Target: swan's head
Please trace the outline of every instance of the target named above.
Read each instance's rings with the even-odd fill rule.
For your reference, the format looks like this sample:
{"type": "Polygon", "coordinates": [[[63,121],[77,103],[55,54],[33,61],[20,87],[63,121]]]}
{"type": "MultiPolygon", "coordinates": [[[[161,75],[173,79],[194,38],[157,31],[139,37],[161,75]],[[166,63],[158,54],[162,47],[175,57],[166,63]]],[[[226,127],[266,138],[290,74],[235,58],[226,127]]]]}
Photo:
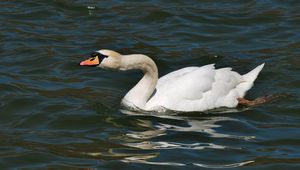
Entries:
{"type": "Polygon", "coordinates": [[[81,66],[95,66],[107,69],[119,69],[120,67],[121,58],[121,54],[111,50],[98,50],[100,51],[96,51],[91,54],[89,59],[85,60],[80,63],[81,66]]]}

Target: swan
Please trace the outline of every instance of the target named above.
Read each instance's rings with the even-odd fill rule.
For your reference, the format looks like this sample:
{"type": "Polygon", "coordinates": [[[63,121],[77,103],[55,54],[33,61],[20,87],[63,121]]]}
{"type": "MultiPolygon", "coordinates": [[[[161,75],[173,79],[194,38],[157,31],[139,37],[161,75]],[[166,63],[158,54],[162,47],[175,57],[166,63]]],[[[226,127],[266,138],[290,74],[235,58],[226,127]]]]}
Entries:
{"type": "Polygon", "coordinates": [[[205,65],[200,67],[188,67],[177,70],[158,78],[158,68],[151,58],[142,54],[136,54],[124,55],[111,50],[103,49],[92,53],[89,59],[80,62],[80,66],[94,66],[106,69],[120,70],[122,71],[134,69],[138,69],[142,71],[144,75],[141,79],[124,97],[121,102],[121,105],[129,109],[147,111],[162,112],[168,110],[183,112],[204,111],[221,107],[235,108],[239,105],[244,105],[249,106],[266,102],[264,96],[251,101],[244,98],[247,91],[252,87],[255,80],[260,72],[264,68],[264,63],[258,66],[248,73],[243,75],[241,75],[228,67],[226,68],[215,69],[214,64],[205,65]]]}

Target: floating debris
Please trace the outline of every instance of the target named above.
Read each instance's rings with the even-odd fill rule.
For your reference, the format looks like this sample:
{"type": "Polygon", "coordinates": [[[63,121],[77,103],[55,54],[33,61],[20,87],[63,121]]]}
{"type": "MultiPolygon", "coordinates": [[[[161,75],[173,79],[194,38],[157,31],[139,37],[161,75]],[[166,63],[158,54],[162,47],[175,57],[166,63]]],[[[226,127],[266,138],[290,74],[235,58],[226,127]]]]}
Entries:
{"type": "Polygon", "coordinates": [[[95,8],[95,6],[87,6],[87,9],[92,10],[96,9],[95,8]]]}

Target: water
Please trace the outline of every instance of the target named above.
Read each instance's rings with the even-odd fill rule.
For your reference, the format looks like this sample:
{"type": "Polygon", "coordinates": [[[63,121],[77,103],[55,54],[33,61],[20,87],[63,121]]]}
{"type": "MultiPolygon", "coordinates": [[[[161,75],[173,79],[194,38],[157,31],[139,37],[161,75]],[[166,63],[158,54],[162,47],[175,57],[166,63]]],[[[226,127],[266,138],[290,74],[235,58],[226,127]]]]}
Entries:
{"type": "Polygon", "coordinates": [[[66,1],[0,1],[0,49],[0,169],[172,169],[277,169],[300,169],[300,100],[299,96],[300,92],[300,33],[300,2],[295,0],[283,1],[272,0],[256,1],[252,0],[218,1],[178,1],[172,0],[132,1],[104,1],[88,0],[66,1]],[[254,87],[246,96],[250,98],[270,94],[286,94],[276,102],[252,108],[241,108],[219,112],[193,113],[162,115],[133,113],[120,110],[119,102],[126,93],[141,77],[141,73],[136,71],[122,72],[108,71],[95,68],[79,67],[78,63],[84,59],[84,55],[103,48],[113,49],[125,54],[142,53],[151,56],[157,64],[161,75],[186,66],[216,63],[216,67],[230,66],[241,73],[245,73],[265,61],[266,66],[258,78],[254,87]]]}

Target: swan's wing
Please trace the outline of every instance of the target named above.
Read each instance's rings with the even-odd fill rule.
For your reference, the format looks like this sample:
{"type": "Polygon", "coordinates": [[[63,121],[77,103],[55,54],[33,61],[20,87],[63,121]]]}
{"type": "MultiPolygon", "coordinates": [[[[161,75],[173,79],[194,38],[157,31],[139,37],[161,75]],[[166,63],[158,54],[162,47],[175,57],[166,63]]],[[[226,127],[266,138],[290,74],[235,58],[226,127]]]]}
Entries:
{"type": "Polygon", "coordinates": [[[198,100],[202,98],[204,93],[211,90],[213,85],[216,72],[213,64],[200,67],[189,67],[178,70],[170,73],[160,78],[158,81],[155,94],[150,99],[147,103],[148,107],[159,105],[164,106],[168,108],[172,107],[179,102],[183,103],[182,102],[186,100],[193,101],[198,100]]]}
{"type": "Polygon", "coordinates": [[[241,83],[243,79],[238,73],[231,71],[231,68],[224,68],[216,70],[213,64],[200,67],[189,67],[178,70],[170,73],[166,75],[159,79],[156,89],[156,93],[150,99],[147,103],[148,107],[161,106],[171,109],[178,110],[201,110],[210,109],[218,106],[222,106],[222,102],[228,98],[233,99],[228,105],[236,101],[236,97],[238,96],[238,92],[234,91],[236,86],[241,83]]]}
{"type": "Polygon", "coordinates": [[[196,100],[202,98],[202,94],[207,91],[211,90],[215,75],[215,69],[213,64],[209,65],[208,65],[200,67],[190,67],[175,71],[175,72],[170,73],[158,80],[157,90],[158,92],[163,94],[164,95],[172,96],[178,98],[192,100],[196,100]]]}

